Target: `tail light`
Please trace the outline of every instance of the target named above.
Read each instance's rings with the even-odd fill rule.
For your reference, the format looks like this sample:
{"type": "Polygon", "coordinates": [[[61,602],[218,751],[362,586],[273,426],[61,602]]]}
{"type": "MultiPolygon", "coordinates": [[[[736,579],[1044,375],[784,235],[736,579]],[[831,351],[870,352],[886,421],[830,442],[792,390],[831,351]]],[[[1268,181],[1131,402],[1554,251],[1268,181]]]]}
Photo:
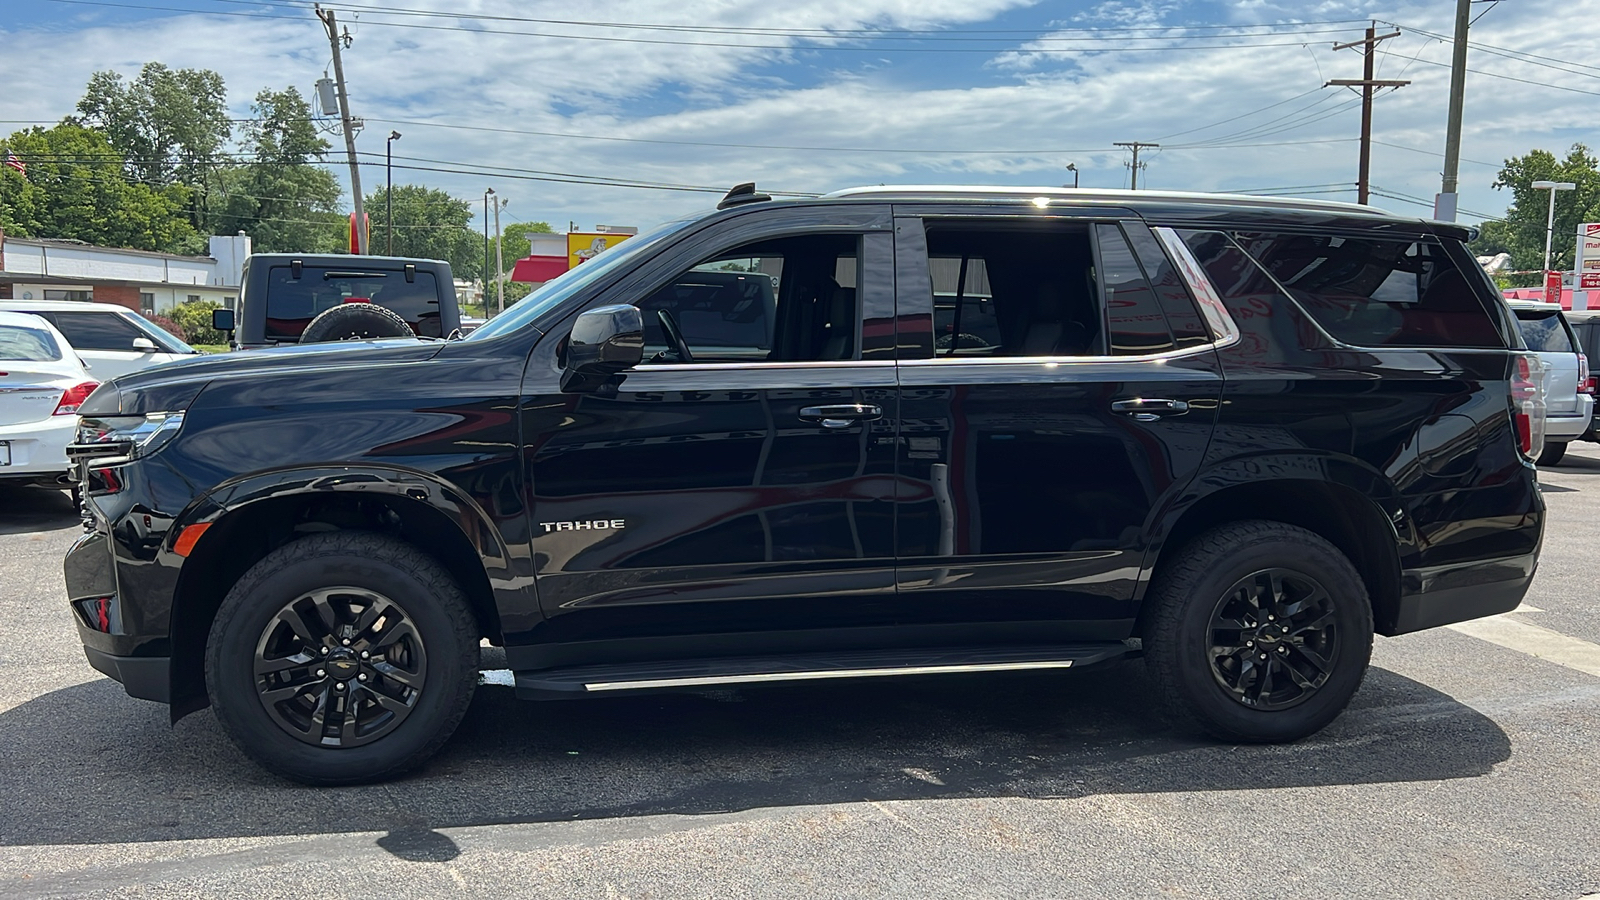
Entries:
{"type": "Polygon", "coordinates": [[[1531,461],[1542,452],[1546,427],[1545,419],[1546,405],[1546,371],[1543,363],[1535,354],[1523,353],[1515,355],[1510,387],[1510,398],[1519,451],[1531,461]]]}
{"type": "Polygon", "coordinates": [[[1596,391],[1596,377],[1591,374],[1586,354],[1578,353],[1579,367],[1578,393],[1593,395],[1596,391]]]}
{"type": "Polygon", "coordinates": [[[82,404],[94,390],[98,386],[98,382],[88,381],[74,386],[65,391],[53,415],[75,415],[82,404]]]}

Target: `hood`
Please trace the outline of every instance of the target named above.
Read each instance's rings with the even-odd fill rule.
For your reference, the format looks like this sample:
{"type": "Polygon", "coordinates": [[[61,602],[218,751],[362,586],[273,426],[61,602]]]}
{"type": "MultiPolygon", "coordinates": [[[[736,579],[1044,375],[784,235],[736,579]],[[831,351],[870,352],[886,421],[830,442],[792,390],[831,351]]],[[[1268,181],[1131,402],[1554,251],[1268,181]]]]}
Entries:
{"type": "Polygon", "coordinates": [[[215,378],[246,376],[256,372],[281,375],[297,370],[311,371],[380,363],[387,364],[426,360],[436,355],[448,342],[401,339],[334,342],[232,352],[161,364],[117,377],[101,385],[80,408],[80,415],[108,416],[142,414],[186,409],[204,386],[215,378]]]}

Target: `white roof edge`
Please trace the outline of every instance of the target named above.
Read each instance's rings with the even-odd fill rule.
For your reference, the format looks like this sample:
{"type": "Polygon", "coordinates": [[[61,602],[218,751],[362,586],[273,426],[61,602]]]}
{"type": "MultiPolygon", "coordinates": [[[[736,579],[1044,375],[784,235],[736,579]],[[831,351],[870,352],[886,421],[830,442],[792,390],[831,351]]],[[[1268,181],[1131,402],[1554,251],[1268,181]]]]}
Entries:
{"type": "Polygon", "coordinates": [[[1092,199],[1105,198],[1125,201],[1142,199],[1200,201],[1248,201],[1258,204],[1311,207],[1388,216],[1397,216],[1393,212],[1377,207],[1341,201],[1321,200],[1241,194],[1186,191],[1109,189],[1091,188],[1065,188],[1053,186],[935,185],[908,184],[866,186],[843,189],[822,195],[827,198],[834,198],[883,194],[930,193],[965,194],[987,194],[1023,197],[1039,196],[1064,199],[1077,198],[1092,199]]]}

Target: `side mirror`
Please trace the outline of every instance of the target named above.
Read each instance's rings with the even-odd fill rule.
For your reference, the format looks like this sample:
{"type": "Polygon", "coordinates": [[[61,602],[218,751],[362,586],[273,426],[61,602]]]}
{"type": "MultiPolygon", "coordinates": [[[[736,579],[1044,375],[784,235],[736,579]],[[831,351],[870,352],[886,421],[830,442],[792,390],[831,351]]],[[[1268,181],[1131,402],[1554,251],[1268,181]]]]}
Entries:
{"type": "Polygon", "coordinates": [[[132,349],[142,352],[154,352],[159,348],[149,337],[139,336],[130,341],[132,349]]]}
{"type": "Polygon", "coordinates": [[[234,317],[234,310],[224,307],[220,307],[211,310],[211,327],[216,331],[231,332],[235,330],[234,317]]]}
{"type": "Polygon", "coordinates": [[[594,390],[613,375],[642,362],[644,345],[642,315],[636,307],[621,304],[601,307],[582,313],[577,319],[567,339],[566,358],[561,384],[562,391],[581,392],[594,390]]]}

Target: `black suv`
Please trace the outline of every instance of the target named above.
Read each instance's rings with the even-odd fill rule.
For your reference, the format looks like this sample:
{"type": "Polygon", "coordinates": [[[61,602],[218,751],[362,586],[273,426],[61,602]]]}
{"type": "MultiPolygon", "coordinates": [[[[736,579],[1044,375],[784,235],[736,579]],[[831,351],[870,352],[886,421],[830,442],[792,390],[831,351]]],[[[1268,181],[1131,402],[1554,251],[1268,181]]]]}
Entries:
{"type": "Polygon", "coordinates": [[[1514,609],[1533,577],[1545,517],[1530,456],[1543,445],[1540,375],[1499,295],[1465,249],[1466,229],[1343,204],[1227,196],[967,188],[872,188],[779,202],[741,186],[714,211],[642,234],[552,282],[462,340],[284,348],[164,366],[107,383],[86,402],[76,445],[92,526],[65,559],[68,594],[91,665],[180,716],[209,704],[240,748],[273,772],[321,785],[380,779],[420,764],[452,734],[477,685],[480,641],[503,646],[520,697],[555,698],[810,679],[1079,667],[1142,655],[1172,715],[1228,741],[1291,741],[1315,732],[1339,714],[1364,677],[1374,633],[1393,635],[1514,609]]]}
{"type": "Polygon", "coordinates": [[[231,333],[230,342],[235,349],[253,349],[289,344],[415,335],[426,338],[447,338],[460,328],[460,312],[450,265],[442,260],[345,255],[253,254],[245,261],[237,312],[217,309],[213,316],[213,327],[231,333]]]}

